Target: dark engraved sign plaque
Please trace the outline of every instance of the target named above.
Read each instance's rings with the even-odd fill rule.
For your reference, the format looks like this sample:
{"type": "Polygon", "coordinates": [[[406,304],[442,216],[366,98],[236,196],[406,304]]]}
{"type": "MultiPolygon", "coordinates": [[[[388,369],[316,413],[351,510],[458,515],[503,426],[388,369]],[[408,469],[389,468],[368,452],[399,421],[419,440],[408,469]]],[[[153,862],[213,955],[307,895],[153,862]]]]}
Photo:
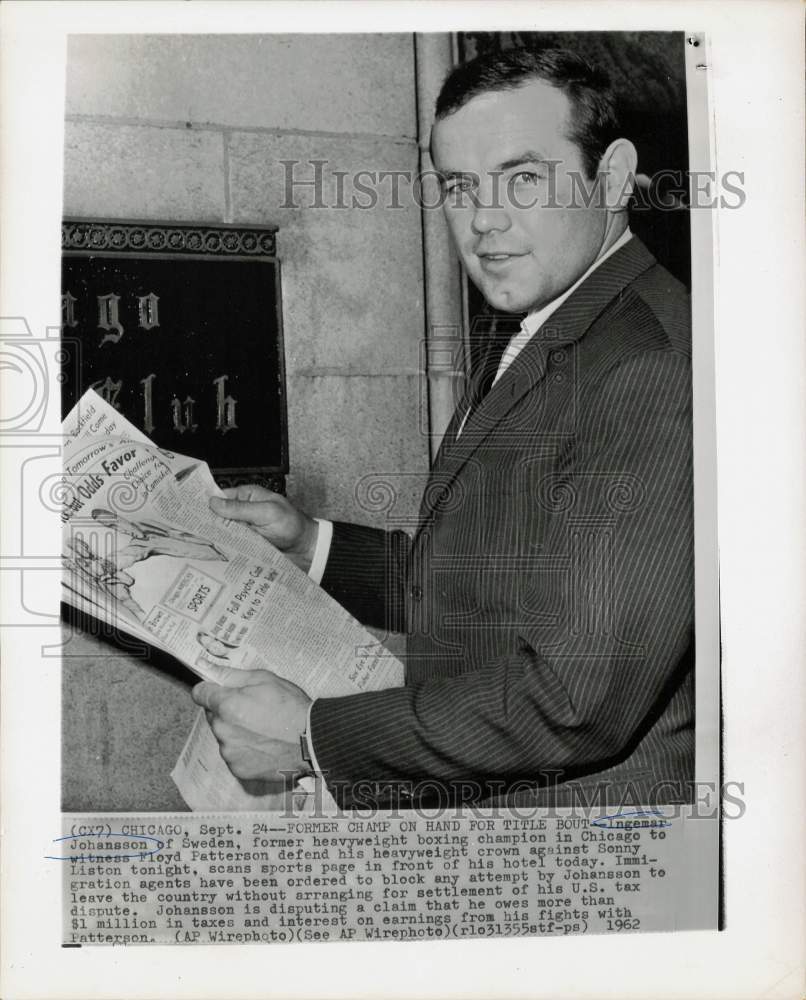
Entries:
{"type": "Polygon", "coordinates": [[[62,263],[63,411],[66,415],[83,391],[91,386],[163,448],[205,459],[222,486],[255,481],[281,491],[288,468],[285,383],[281,317],[279,266],[276,256],[276,227],[67,219],[62,226],[62,263]]]}

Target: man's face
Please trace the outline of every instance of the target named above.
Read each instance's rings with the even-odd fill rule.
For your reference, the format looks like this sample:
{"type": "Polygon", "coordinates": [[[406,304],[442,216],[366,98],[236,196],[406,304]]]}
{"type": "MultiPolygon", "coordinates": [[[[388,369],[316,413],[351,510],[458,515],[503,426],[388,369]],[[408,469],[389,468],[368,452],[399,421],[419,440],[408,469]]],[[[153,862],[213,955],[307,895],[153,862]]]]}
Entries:
{"type": "Polygon", "coordinates": [[[467,273],[495,309],[506,312],[528,311],[546,305],[573,284],[599,256],[605,237],[608,215],[596,197],[589,208],[579,196],[580,183],[590,188],[579,147],[566,137],[572,105],[561,91],[537,79],[514,90],[488,92],[475,97],[457,111],[434,125],[432,146],[436,168],[444,178],[446,219],[467,273]],[[571,176],[577,174],[576,198],[571,176]]]}

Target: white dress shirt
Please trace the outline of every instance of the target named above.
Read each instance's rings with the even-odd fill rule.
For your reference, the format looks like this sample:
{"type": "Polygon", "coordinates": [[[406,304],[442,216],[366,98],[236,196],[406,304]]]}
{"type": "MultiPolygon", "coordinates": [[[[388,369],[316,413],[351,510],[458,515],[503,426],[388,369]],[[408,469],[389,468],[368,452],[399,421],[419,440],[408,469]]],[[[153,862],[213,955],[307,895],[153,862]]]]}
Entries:
{"type": "MultiPolygon", "coordinates": [[[[491,388],[498,382],[536,332],[548,319],[589,276],[598,267],[609,257],[624,246],[633,235],[628,227],[609,249],[599,256],[577,281],[558,297],[539,309],[532,311],[522,320],[520,331],[513,336],[503,353],[491,388]]],[[[464,414],[456,438],[460,436],[470,413],[470,407],[464,414]]]]}

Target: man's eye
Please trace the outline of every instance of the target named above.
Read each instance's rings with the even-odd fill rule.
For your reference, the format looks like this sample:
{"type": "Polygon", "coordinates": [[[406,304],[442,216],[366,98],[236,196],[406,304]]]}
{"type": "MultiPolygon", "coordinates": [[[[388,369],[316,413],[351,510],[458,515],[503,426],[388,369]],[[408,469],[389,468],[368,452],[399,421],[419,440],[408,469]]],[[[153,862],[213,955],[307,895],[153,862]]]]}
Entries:
{"type": "Polygon", "coordinates": [[[542,179],[541,174],[536,171],[530,170],[523,170],[525,171],[520,171],[513,175],[511,179],[513,183],[522,184],[538,184],[542,179]]]}
{"type": "Polygon", "coordinates": [[[469,193],[472,189],[472,181],[468,178],[460,178],[450,180],[445,183],[445,190],[452,193],[469,193]]]}

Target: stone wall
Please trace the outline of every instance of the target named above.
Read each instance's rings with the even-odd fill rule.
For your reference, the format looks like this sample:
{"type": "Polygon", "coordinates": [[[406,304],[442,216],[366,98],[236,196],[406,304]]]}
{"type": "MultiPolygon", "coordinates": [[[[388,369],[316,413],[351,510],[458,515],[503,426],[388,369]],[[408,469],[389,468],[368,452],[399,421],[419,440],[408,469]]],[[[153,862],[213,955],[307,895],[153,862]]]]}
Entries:
{"type": "MultiPolygon", "coordinates": [[[[420,350],[424,327],[421,214],[406,182],[400,185],[399,208],[389,208],[390,183],[378,187],[382,202],[370,208],[336,208],[338,173],[346,173],[344,203],[351,204],[356,171],[417,171],[417,121],[413,35],[300,36],[74,36],[68,46],[64,212],[70,216],[278,224],[289,417],[289,497],[312,513],[381,524],[385,514],[360,501],[359,481],[368,474],[393,475],[399,494],[395,515],[413,514],[429,461],[420,350]],[[313,189],[287,183],[314,177],[313,161],[322,161],[323,207],[316,207],[313,189]]],[[[64,661],[64,802],[71,809],[181,808],[168,776],[194,713],[187,691],[192,677],[125,653],[115,657],[109,644],[80,631],[70,637],[64,661]]]]}

